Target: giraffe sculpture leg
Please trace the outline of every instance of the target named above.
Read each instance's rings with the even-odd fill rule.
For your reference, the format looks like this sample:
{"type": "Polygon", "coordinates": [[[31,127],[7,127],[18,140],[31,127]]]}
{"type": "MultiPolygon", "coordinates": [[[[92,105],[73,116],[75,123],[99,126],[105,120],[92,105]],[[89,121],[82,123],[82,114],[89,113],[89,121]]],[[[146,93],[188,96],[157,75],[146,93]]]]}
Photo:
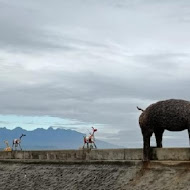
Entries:
{"type": "Polygon", "coordinates": [[[93,143],[96,150],[97,148],[97,147],[94,141],[93,143]]]}
{"type": "Polygon", "coordinates": [[[19,144],[20,150],[22,150],[22,148],[19,142],[18,146],[19,144]]]}
{"type": "Polygon", "coordinates": [[[86,144],[88,143],[84,142],[83,149],[85,148],[85,144],[86,144]]]}

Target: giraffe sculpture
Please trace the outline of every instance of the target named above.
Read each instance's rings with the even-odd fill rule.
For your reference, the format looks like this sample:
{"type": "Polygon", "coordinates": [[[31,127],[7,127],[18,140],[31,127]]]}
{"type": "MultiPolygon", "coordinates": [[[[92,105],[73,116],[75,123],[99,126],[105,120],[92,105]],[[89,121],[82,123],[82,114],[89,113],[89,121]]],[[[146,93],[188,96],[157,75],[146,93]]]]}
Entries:
{"type": "Polygon", "coordinates": [[[86,137],[85,135],[84,137],[84,141],[83,150],[85,148],[85,144],[87,144],[87,148],[89,148],[89,144],[90,144],[90,148],[93,148],[93,144],[95,149],[96,147],[97,149],[96,143],[95,145],[95,140],[94,133],[98,130],[93,127],[92,128],[92,135],[90,132],[90,136],[86,137]]]}
{"type": "Polygon", "coordinates": [[[13,141],[12,148],[12,150],[14,146],[15,147],[15,151],[19,145],[20,149],[21,150],[22,150],[21,146],[20,143],[21,145],[21,140],[23,136],[27,136],[24,134],[22,134],[19,139],[14,139],[13,141]]]}

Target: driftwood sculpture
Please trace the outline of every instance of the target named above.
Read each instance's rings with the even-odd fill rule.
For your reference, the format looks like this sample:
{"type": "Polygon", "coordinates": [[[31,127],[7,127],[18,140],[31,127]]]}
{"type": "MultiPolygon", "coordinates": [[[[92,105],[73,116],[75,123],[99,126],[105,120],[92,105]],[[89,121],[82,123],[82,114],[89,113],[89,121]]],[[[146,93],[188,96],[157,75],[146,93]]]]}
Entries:
{"type": "Polygon", "coordinates": [[[143,160],[147,162],[150,158],[150,138],[154,132],[156,139],[157,147],[162,147],[162,138],[164,131],[164,130],[175,131],[181,131],[187,129],[189,134],[189,143],[190,141],[190,102],[183,100],[173,99],[169,99],[171,100],[160,101],[149,106],[144,110],[138,107],[136,108],[142,111],[142,113],[139,118],[139,123],[143,137],[143,160]]]}

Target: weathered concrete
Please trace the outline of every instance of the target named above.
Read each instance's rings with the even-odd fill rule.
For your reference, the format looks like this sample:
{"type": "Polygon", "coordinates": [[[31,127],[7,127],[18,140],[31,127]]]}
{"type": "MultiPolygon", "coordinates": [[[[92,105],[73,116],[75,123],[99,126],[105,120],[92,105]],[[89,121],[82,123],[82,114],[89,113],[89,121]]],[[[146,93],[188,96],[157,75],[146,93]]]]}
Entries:
{"type": "Polygon", "coordinates": [[[40,151],[24,151],[0,152],[0,189],[8,190],[13,189],[25,190],[42,189],[57,190],[55,189],[76,190],[82,189],[93,190],[115,190],[119,189],[126,190],[144,190],[148,189],[161,190],[190,190],[190,148],[168,148],[158,149],[151,149],[151,156],[153,160],[149,162],[142,162],[142,149],[124,149],[94,150],[72,150],[40,151]]]}
{"type": "MultiPolygon", "coordinates": [[[[37,160],[41,161],[45,160],[58,161],[109,161],[115,161],[136,160],[142,160],[142,149],[106,149],[88,150],[84,149],[86,150],[65,150],[33,151],[15,151],[9,152],[1,151],[0,154],[0,160],[7,159],[11,159],[32,160],[37,160]]],[[[189,161],[190,159],[190,148],[152,148],[151,151],[151,159],[154,160],[164,160],[185,161],[189,161]]]]}
{"type": "Polygon", "coordinates": [[[154,190],[190,190],[190,161],[153,161],[149,162],[135,161],[124,161],[124,165],[122,160],[117,163],[104,161],[80,161],[80,164],[62,162],[60,161],[56,163],[55,160],[49,161],[46,160],[42,161],[37,160],[36,164],[32,158],[26,162],[20,159],[8,159],[11,161],[0,161],[0,189],[7,190],[47,190],[98,190],[145,190],[149,189],[154,190]]]}
{"type": "Polygon", "coordinates": [[[166,160],[175,160],[186,161],[190,160],[190,148],[155,148],[157,149],[152,149],[152,159],[155,160],[161,160],[159,161],[166,160]]]}

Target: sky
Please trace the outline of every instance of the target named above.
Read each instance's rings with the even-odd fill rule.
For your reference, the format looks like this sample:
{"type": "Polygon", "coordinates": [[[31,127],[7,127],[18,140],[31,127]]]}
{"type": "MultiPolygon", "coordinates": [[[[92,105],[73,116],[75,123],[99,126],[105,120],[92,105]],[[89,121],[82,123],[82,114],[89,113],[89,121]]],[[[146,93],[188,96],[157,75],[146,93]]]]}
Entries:
{"type": "MultiPolygon", "coordinates": [[[[0,127],[6,127],[12,129],[18,126],[31,130],[39,127],[46,128],[50,127],[72,129],[86,134],[94,126],[99,129],[96,135],[98,139],[125,147],[142,147],[142,137],[138,122],[140,112],[135,108],[138,106],[144,109],[151,104],[158,101],[172,98],[190,100],[190,92],[189,88],[190,80],[189,70],[190,66],[190,0],[184,0],[93,0],[19,0],[15,1],[7,0],[0,0],[0,127]]],[[[189,146],[187,131],[181,132],[164,132],[163,146],[189,146]]],[[[152,145],[155,145],[155,141],[152,137],[152,145]]]]}

